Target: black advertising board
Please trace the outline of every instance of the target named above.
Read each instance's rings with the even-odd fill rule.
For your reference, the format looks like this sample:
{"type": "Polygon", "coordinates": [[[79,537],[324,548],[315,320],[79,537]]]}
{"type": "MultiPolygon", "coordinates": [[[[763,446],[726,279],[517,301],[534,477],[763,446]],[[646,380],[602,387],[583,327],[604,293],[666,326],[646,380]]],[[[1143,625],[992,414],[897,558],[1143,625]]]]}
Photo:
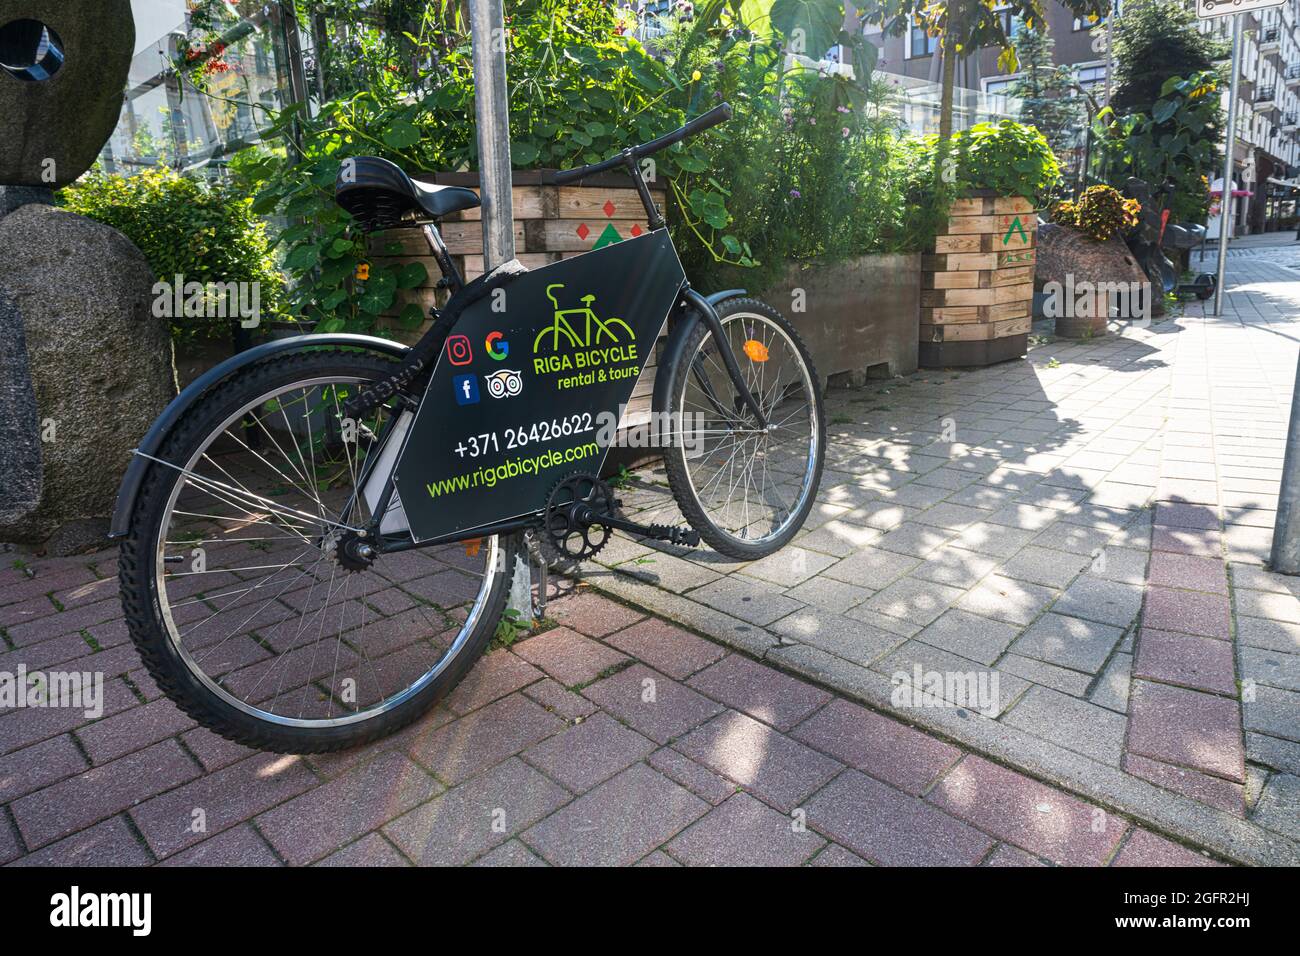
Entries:
{"type": "Polygon", "coordinates": [[[466,310],[447,339],[395,469],[395,483],[416,542],[489,525],[541,510],[552,487],[569,473],[599,471],[621,411],[629,399],[670,310],[677,301],[685,276],[666,230],[661,229],[522,274],[466,310]]]}

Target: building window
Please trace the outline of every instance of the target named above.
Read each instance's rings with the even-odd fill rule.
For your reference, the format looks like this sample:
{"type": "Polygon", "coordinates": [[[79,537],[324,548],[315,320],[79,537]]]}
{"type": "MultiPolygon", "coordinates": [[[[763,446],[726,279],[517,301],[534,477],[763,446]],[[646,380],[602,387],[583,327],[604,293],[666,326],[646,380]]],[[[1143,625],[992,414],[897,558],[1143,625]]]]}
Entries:
{"type": "Polygon", "coordinates": [[[1011,85],[1018,78],[1019,74],[989,78],[983,81],[985,93],[991,95],[1006,95],[1011,85]]]}
{"type": "Polygon", "coordinates": [[[933,54],[937,50],[938,36],[928,36],[924,28],[913,25],[910,29],[909,36],[909,58],[921,57],[933,54]]]}
{"type": "Polygon", "coordinates": [[[1076,79],[1080,86],[1087,90],[1104,85],[1106,69],[1104,65],[1094,65],[1092,66],[1082,66],[1076,69],[1076,79]]]}

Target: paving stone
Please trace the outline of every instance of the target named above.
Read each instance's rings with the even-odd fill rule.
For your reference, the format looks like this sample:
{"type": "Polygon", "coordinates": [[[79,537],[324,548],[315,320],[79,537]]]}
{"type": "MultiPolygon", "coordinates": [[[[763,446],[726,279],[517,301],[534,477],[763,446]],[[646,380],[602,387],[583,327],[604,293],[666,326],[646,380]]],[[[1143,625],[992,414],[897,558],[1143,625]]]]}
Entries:
{"type": "Polygon", "coordinates": [[[1177,867],[1213,867],[1223,865],[1206,856],[1141,828],[1136,827],[1116,856],[1112,865],[1119,867],[1150,867],[1154,866],[1177,867]]]}
{"type": "Polygon", "coordinates": [[[986,859],[982,865],[992,867],[1041,867],[1046,865],[1042,860],[1016,847],[1004,843],[998,845],[986,859]]]}
{"type": "Polygon", "coordinates": [[[588,719],[529,748],[522,755],[527,762],[575,792],[585,791],[650,754],[656,747],[652,741],[625,727],[606,714],[597,713],[588,719]]]}
{"type": "Polygon", "coordinates": [[[924,558],[936,551],[955,537],[955,532],[918,523],[917,521],[909,521],[886,533],[873,544],[874,548],[919,558],[924,558]]]}
{"type": "Polygon", "coordinates": [[[1012,558],[1002,565],[1000,572],[1004,576],[1034,584],[1057,588],[1063,588],[1090,564],[1090,557],[1030,545],[1022,549],[1012,558]]]}
{"type": "Polygon", "coordinates": [[[919,632],[916,639],[986,665],[992,665],[1012,642],[1021,630],[1018,626],[999,622],[958,609],[948,609],[936,620],[919,632]]]}
{"type": "Polygon", "coordinates": [[[1251,818],[1256,824],[1289,837],[1294,840],[1300,839],[1300,815],[1296,812],[1300,803],[1300,776],[1283,773],[1274,773],[1269,779],[1254,809],[1251,818]]]}
{"type": "Polygon", "coordinates": [[[808,829],[795,826],[793,817],[781,814],[745,793],[736,793],[674,838],[666,847],[674,857],[690,866],[796,866],[802,864],[825,845],[826,841],[808,829]]]}
{"type": "Polygon", "coordinates": [[[1106,661],[1124,633],[1122,629],[1108,625],[1049,612],[1040,618],[1012,645],[1011,650],[1015,653],[1087,673],[1096,673],[1106,661]]]}
{"type": "Polygon", "coordinates": [[[787,616],[771,626],[776,632],[796,641],[813,646],[851,662],[866,665],[887,653],[903,641],[904,637],[854,618],[845,617],[817,610],[810,609],[787,616]]]}
{"type": "Polygon", "coordinates": [[[803,607],[800,603],[779,593],[769,585],[733,577],[728,577],[692,591],[691,598],[753,624],[764,626],[803,607]]]}
{"type": "MultiPolygon", "coordinates": [[[[882,531],[891,530],[920,513],[921,507],[912,507],[896,499],[870,501],[855,508],[843,516],[843,520],[882,531]]],[[[937,491],[927,490],[927,495],[935,495],[937,491]]]]}
{"type": "Polygon", "coordinates": [[[998,666],[1001,671],[1021,677],[1027,680],[1078,698],[1084,697],[1093,680],[1091,675],[1011,653],[1006,653],[998,661],[998,666]]]}
{"type": "Polygon", "coordinates": [[[1162,761],[1196,769],[1240,783],[1244,781],[1244,757],[1241,733],[1242,712],[1236,701],[1184,688],[1135,680],[1131,691],[1128,746],[1130,752],[1162,761]]]}
{"type": "Polygon", "coordinates": [[[547,864],[516,839],[505,843],[476,860],[473,865],[477,867],[545,867],[547,864]]]}
{"type": "Polygon", "coordinates": [[[73,834],[40,850],[17,859],[9,865],[17,867],[109,867],[148,866],[154,859],[134,835],[123,817],[118,815],[73,834]]]}
{"type": "Polygon", "coordinates": [[[500,698],[508,695],[544,677],[541,671],[527,663],[505,649],[498,649],[479,658],[474,666],[444,701],[444,705],[457,714],[462,715],[500,698]]]}
{"type": "Polygon", "coordinates": [[[1209,638],[1158,630],[1144,627],[1139,634],[1133,676],[1235,697],[1237,690],[1232,648],[1230,643],[1209,638]]]}
{"type": "Polygon", "coordinates": [[[631,625],[644,617],[643,613],[619,604],[607,598],[589,591],[580,591],[574,595],[547,603],[547,616],[570,628],[588,636],[600,638],[631,625]]]}
{"type": "Polygon", "coordinates": [[[1114,655],[1101,675],[1089,698],[1094,703],[1120,713],[1127,713],[1131,680],[1132,654],[1119,653],[1114,655]]]}
{"type": "Polygon", "coordinates": [[[1294,594],[1258,591],[1239,588],[1234,593],[1237,612],[1247,616],[1295,624],[1300,622],[1300,601],[1294,594]]]}
{"type": "Polygon", "coordinates": [[[871,864],[838,844],[830,843],[806,865],[813,867],[867,867],[871,864]]]}
{"type": "Polygon", "coordinates": [[[817,610],[834,614],[841,614],[864,601],[875,593],[873,589],[847,584],[822,576],[818,576],[788,590],[786,595],[811,606],[817,610]]]}
{"type": "Polygon", "coordinates": [[[150,747],[88,771],[14,801],[10,807],[26,845],[32,849],[37,849],[76,832],[132,806],[141,800],[196,778],[200,772],[193,760],[172,740],[165,740],[150,747]]]}
{"type": "Polygon", "coordinates": [[[571,798],[567,791],[518,759],[510,758],[478,776],[418,806],[384,826],[383,831],[403,853],[419,865],[457,865],[466,863],[542,819],[571,798]]]}
{"type": "Polygon", "coordinates": [[[605,672],[629,660],[625,655],[562,626],[519,642],[512,649],[525,660],[541,669],[567,687],[578,687],[592,682],[605,672]]]}
{"type": "Polygon", "coordinates": [[[633,729],[662,745],[684,734],[722,711],[724,707],[683,684],[676,682],[641,664],[637,664],[584,689],[584,695],[633,729]]]}
{"type": "Polygon", "coordinates": [[[837,698],[792,731],[792,737],[861,771],[913,794],[919,794],[947,767],[957,760],[961,753],[957,748],[880,714],[844,700],[837,698]]]}
{"type": "Polygon", "coordinates": [[[256,821],[259,830],[280,856],[293,865],[301,865],[322,857],[363,834],[380,826],[443,791],[438,783],[403,754],[387,752],[371,762],[260,815],[256,821]]]}
{"type": "Polygon", "coordinates": [[[1062,865],[1103,865],[1109,858],[1127,828],[1124,821],[1078,799],[1011,770],[975,756],[968,756],[941,779],[926,799],[999,838],[1062,865]]]}
{"type": "Polygon", "coordinates": [[[726,653],[725,648],[658,619],[650,618],[607,637],[605,642],[677,680],[682,680],[723,657],[726,653]]]}
{"type": "Polygon", "coordinates": [[[1240,817],[1244,816],[1244,789],[1241,784],[1186,768],[1130,753],[1124,757],[1123,768],[1127,773],[1240,817]]]}
{"type": "Polygon", "coordinates": [[[165,866],[275,867],[283,865],[280,860],[261,837],[247,823],[224,831],[161,862],[165,866]]]}
{"type": "Polygon", "coordinates": [[[166,857],[253,817],[258,813],[304,792],[319,782],[300,758],[274,754],[256,753],[251,757],[199,778],[190,783],[142,803],[131,810],[131,816],[151,848],[160,857],[166,857]],[[196,810],[201,810],[206,831],[195,832],[196,810]]]}
{"type": "Polygon", "coordinates": [[[515,694],[488,705],[413,741],[408,749],[412,757],[446,783],[456,784],[564,728],[565,722],[522,695],[515,694]]]}
{"type": "Polygon", "coordinates": [[[1156,506],[1154,522],[1157,528],[1162,527],[1204,530],[1216,530],[1222,527],[1217,507],[1198,504],[1160,503],[1156,506]]]}
{"type": "Polygon", "coordinates": [[[1266,685],[1257,685],[1254,689],[1254,701],[1248,699],[1243,702],[1244,714],[1244,725],[1248,729],[1300,742],[1300,694],[1266,685]]]}
{"type": "Polygon", "coordinates": [[[1085,574],[1085,578],[1093,578],[1133,585],[1145,584],[1148,556],[1148,551],[1114,545],[1105,548],[1095,556],[1085,574]]]}
{"type": "Polygon", "coordinates": [[[975,662],[916,640],[910,640],[875,664],[871,669],[890,677],[894,685],[894,707],[904,713],[912,707],[937,706],[929,697],[930,681],[934,673],[944,685],[945,698],[956,707],[972,710],[995,719],[1030,686],[1029,682],[995,668],[984,667],[975,662]],[[899,698],[905,686],[922,693],[909,695],[911,703],[899,698]],[[922,681],[917,684],[916,667],[921,669],[922,681]],[[951,689],[953,697],[946,696],[951,689]]]}
{"type": "Polygon", "coordinates": [[[1141,586],[1108,581],[1085,575],[1075,580],[1064,592],[1053,607],[1053,612],[1126,628],[1136,617],[1142,606],[1144,592],[1141,586]]]}
{"type": "Polygon", "coordinates": [[[903,793],[850,768],[808,800],[805,808],[810,826],[872,862],[893,866],[972,865],[982,858],[993,844],[984,834],[920,799],[903,793]]]}
{"type": "Polygon", "coordinates": [[[1168,587],[1227,594],[1227,578],[1224,563],[1216,558],[1160,551],[1152,554],[1149,571],[1149,580],[1151,584],[1168,587]]]}
{"type": "MultiPolygon", "coordinates": [[[[872,546],[882,536],[883,531],[847,520],[834,519],[795,538],[795,542],[801,547],[836,558],[842,558],[855,554],[872,546]]],[[[901,508],[897,511],[911,510],[901,508]]]]}
{"type": "Polygon", "coordinates": [[[319,867],[409,867],[412,863],[377,832],[373,832],[327,856],[313,864],[319,867]]]}
{"type": "Polygon", "coordinates": [[[548,711],[570,722],[589,716],[597,710],[597,706],[580,694],[563,687],[553,680],[548,678],[526,687],[523,694],[539,704],[548,711]]]}
{"type": "Polygon", "coordinates": [[[697,762],[738,783],[741,787],[782,810],[791,811],[840,770],[841,764],[741,713],[725,712],[677,742],[675,748],[697,762]]]}
{"type": "Polygon", "coordinates": [[[1251,761],[1281,771],[1300,776],[1300,744],[1263,734],[1247,731],[1246,736],[1247,757],[1251,761]]]}
{"type": "Polygon", "coordinates": [[[962,597],[955,606],[961,610],[1010,623],[1023,625],[1031,623],[1057,595],[1056,591],[1050,588],[1019,581],[993,573],[962,597]]]}
{"type": "Polygon", "coordinates": [[[823,570],[836,562],[836,558],[801,547],[790,545],[767,557],[747,565],[742,573],[786,588],[791,587],[819,574],[823,570]]]}
{"type": "Polygon", "coordinates": [[[688,686],[724,704],[784,731],[790,729],[831,699],[831,695],[818,688],[736,654],[731,654],[687,681],[688,686]]]}
{"type": "Polygon", "coordinates": [[[70,735],[61,735],[0,757],[0,804],[4,804],[50,785],[85,770],[89,764],[70,735]]]}
{"type": "Polygon", "coordinates": [[[1038,534],[1032,542],[1032,546],[1051,549],[1093,558],[1103,550],[1114,532],[1061,521],[1049,526],[1038,534]]]}
{"type": "Polygon", "coordinates": [[[723,802],[738,789],[736,784],[721,777],[675,750],[668,747],[663,747],[651,754],[647,761],[650,765],[686,789],[715,806],[723,802]]]}
{"type": "Polygon", "coordinates": [[[929,525],[950,531],[957,532],[982,521],[988,516],[985,510],[954,503],[947,501],[925,509],[915,516],[915,523],[929,525]]]}
{"type": "Polygon", "coordinates": [[[1115,767],[1120,766],[1127,723],[1124,716],[1091,703],[1043,686],[1030,688],[1014,707],[1001,718],[1001,723],[1018,728],[1063,747],[1115,767]]]}
{"type": "Polygon", "coordinates": [[[953,546],[1001,559],[1009,559],[1029,543],[1037,535],[1035,530],[985,521],[968,527],[953,541],[953,546]]]}
{"type": "Polygon", "coordinates": [[[919,558],[871,548],[846,558],[826,570],[824,574],[832,579],[877,590],[883,588],[921,563],[919,558]]]}
{"type": "Polygon", "coordinates": [[[996,559],[954,547],[946,546],[929,555],[923,563],[911,572],[912,577],[960,588],[970,588],[997,566],[996,559]]]}
{"type": "Polygon", "coordinates": [[[554,865],[609,866],[631,864],[666,842],[709,809],[709,805],[646,764],[636,764],[541,821],[523,835],[524,842],[554,865]],[[637,813],[628,813],[630,807],[639,808],[637,813]]]}
{"type": "Polygon", "coordinates": [[[1300,626],[1282,622],[1239,616],[1237,620],[1237,636],[1239,644],[1292,654],[1300,653],[1300,626]]]}
{"type": "Polygon", "coordinates": [[[865,603],[864,608],[889,616],[899,618],[923,626],[929,624],[942,614],[944,610],[964,594],[962,589],[906,577],[883,589],[865,603]]]}
{"type": "Polygon", "coordinates": [[[717,571],[674,555],[660,552],[653,552],[618,566],[618,571],[672,592],[683,593],[723,578],[717,571]]]}
{"type": "Polygon", "coordinates": [[[194,721],[169,700],[163,699],[93,722],[75,733],[95,765],[101,765],[120,757],[195,727],[194,721]]]}
{"type": "Polygon", "coordinates": [[[1152,550],[1164,551],[1215,558],[1221,558],[1223,553],[1223,542],[1222,533],[1217,530],[1208,530],[1161,527],[1154,529],[1152,539],[1152,550]]]}

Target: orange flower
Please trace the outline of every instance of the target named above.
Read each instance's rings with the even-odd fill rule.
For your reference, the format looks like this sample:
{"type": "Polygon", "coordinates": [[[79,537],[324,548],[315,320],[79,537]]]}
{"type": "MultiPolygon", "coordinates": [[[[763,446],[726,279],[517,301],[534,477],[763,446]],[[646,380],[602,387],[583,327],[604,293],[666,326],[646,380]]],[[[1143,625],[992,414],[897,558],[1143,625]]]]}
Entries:
{"type": "Polygon", "coordinates": [[[355,277],[357,281],[365,281],[369,279],[369,272],[370,268],[368,264],[362,263],[357,266],[355,277]]]}

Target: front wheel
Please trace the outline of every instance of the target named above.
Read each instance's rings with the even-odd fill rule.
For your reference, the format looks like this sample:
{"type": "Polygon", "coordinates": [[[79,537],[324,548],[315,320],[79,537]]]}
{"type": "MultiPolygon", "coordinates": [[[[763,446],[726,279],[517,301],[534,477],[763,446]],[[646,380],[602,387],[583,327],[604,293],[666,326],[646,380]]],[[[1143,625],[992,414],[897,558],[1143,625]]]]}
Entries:
{"type": "Polygon", "coordinates": [[[120,555],[120,580],[129,631],[156,683],[192,718],[232,740],[261,749],[299,753],[329,751],[368,742],[413,721],[453,688],[491,639],[505,604],[516,540],[496,536],[417,551],[378,554],[364,532],[370,517],[364,477],[391,435],[392,412],[384,406],[357,422],[342,416],[342,405],[357,389],[392,374],[394,362],[362,353],[320,349],[268,360],[237,373],[206,394],[169,433],[145,478],[120,555]]]}
{"type": "Polygon", "coordinates": [[[668,369],[667,410],[674,414],[674,439],[664,456],[670,487],[685,518],[710,546],[726,556],[752,561],[778,551],[795,536],[813,506],[824,463],[825,421],[819,381],[806,347],[790,323],[772,306],[751,297],[724,300],[717,308],[727,344],[735,356],[747,387],[758,401],[769,426],[761,430],[736,391],[709,327],[700,321],[689,334],[677,361],[668,369]]]}

